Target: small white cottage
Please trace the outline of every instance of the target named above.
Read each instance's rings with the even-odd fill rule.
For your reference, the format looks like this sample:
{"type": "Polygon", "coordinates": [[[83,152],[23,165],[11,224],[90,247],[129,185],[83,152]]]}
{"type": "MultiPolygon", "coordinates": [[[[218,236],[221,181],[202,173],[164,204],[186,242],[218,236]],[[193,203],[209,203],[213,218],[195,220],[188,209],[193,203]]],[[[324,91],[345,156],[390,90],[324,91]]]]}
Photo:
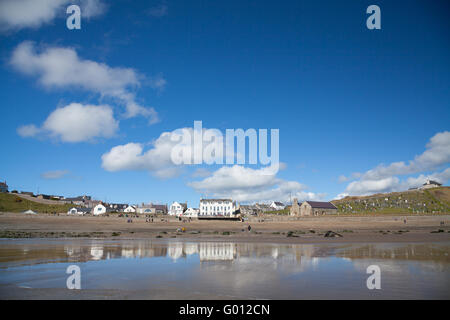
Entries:
{"type": "Polygon", "coordinates": [[[183,214],[183,216],[188,217],[198,217],[199,211],[199,209],[197,208],[188,208],[183,214]]]}
{"type": "Polygon", "coordinates": [[[271,209],[272,207],[274,211],[284,210],[285,209],[285,205],[283,203],[274,201],[270,204],[271,209]]]}
{"type": "Polygon", "coordinates": [[[106,207],[102,204],[101,203],[95,206],[93,211],[93,215],[101,215],[105,213],[106,213],[107,210],[106,207]]]}
{"type": "Polygon", "coordinates": [[[132,205],[128,206],[128,207],[124,209],[124,212],[129,213],[136,213],[136,207],[134,206],[130,206],[132,205]]]}

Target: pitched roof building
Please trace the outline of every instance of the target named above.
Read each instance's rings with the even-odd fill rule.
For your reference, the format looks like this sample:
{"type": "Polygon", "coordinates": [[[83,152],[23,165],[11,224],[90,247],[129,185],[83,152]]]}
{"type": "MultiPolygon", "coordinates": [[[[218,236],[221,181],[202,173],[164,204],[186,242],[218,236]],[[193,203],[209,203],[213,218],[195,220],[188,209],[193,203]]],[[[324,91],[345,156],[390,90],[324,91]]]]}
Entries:
{"type": "Polygon", "coordinates": [[[442,186],[442,184],[438,182],[428,179],[427,180],[422,186],[421,189],[426,189],[438,187],[442,186]]]}
{"type": "Polygon", "coordinates": [[[296,198],[294,200],[290,212],[291,215],[300,216],[316,216],[330,214],[337,214],[337,207],[330,202],[309,201],[305,201],[299,205],[296,198]]]}

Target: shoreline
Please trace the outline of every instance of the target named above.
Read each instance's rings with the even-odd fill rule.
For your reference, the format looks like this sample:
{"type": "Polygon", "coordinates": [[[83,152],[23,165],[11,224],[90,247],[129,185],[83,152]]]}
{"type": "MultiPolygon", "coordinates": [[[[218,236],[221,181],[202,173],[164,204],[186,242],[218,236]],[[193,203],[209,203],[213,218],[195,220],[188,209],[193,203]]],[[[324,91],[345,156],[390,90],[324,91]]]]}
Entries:
{"type": "Polygon", "coordinates": [[[16,213],[0,213],[0,239],[61,239],[124,240],[155,240],[241,242],[287,243],[323,243],[392,242],[443,242],[450,241],[450,215],[427,216],[409,216],[405,215],[391,216],[342,217],[337,216],[308,217],[295,220],[287,220],[285,216],[277,220],[266,217],[258,217],[253,221],[246,222],[232,221],[201,221],[183,222],[171,217],[164,216],[156,218],[153,223],[147,223],[145,217],[134,218],[116,217],[71,216],[63,215],[58,216],[41,214],[35,215],[28,215],[16,213]],[[334,231],[343,237],[325,237],[326,231],[334,231]],[[133,223],[127,223],[127,219],[132,219],[133,223]],[[180,232],[180,228],[185,228],[185,232],[180,232]],[[252,231],[247,231],[250,224],[252,231]]]}

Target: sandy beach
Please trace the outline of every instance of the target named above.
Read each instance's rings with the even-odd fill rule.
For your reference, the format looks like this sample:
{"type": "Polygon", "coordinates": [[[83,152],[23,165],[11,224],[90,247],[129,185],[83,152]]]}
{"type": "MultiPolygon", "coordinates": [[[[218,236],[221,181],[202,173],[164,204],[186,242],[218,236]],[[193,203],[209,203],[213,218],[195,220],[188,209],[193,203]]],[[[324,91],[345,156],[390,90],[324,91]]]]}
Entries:
{"type": "Polygon", "coordinates": [[[165,239],[196,239],[210,241],[218,240],[223,241],[273,242],[290,243],[347,242],[433,242],[450,241],[450,215],[428,216],[372,216],[360,217],[338,216],[297,218],[293,219],[288,217],[256,217],[246,222],[232,221],[198,221],[184,222],[172,217],[167,216],[155,218],[153,222],[146,222],[146,217],[132,218],[132,223],[127,222],[129,218],[112,216],[107,217],[54,215],[28,215],[13,213],[0,213],[0,238],[81,238],[146,239],[152,238],[165,239]],[[325,233],[330,230],[339,233],[342,237],[324,237],[325,233]],[[247,231],[250,224],[252,231],[247,231]],[[184,232],[179,230],[185,228],[184,232]]]}

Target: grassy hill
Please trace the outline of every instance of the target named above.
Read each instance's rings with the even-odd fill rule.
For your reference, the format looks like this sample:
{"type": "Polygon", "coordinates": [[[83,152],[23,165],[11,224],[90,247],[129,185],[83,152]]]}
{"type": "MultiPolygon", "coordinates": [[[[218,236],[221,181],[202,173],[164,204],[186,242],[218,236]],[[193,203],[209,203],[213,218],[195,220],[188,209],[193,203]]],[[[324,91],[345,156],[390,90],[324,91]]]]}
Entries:
{"type": "Polygon", "coordinates": [[[397,192],[382,194],[377,194],[369,196],[354,196],[348,197],[338,200],[332,201],[338,209],[338,212],[346,214],[357,213],[404,214],[408,213],[415,214],[423,214],[450,213],[450,187],[440,187],[426,190],[412,190],[401,192],[397,192]]]}
{"type": "Polygon", "coordinates": [[[70,204],[63,204],[59,205],[53,204],[46,204],[40,203],[22,198],[17,196],[13,194],[5,193],[0,193],[0,212],[22,212],[30,209],[36,212],[41,213],[60,213],[67,212],[74,205],[70,204]]]}

